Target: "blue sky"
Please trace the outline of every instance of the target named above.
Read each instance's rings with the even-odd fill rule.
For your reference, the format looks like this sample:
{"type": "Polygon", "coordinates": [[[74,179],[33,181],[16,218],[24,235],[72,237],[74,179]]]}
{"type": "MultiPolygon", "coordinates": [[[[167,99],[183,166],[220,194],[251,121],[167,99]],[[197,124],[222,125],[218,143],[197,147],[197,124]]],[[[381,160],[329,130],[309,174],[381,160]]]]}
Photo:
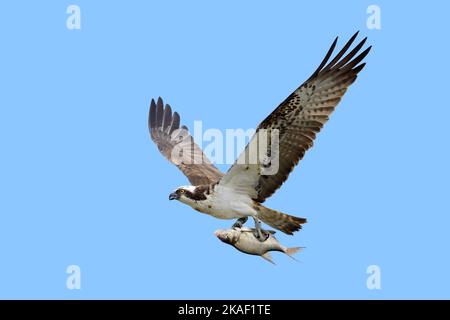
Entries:
{"type": "Polygon", "coordinates": [[[450,7],[447,2],[365,1],[278,1],[212,1],[119,2],[75,0],[57,2],[12,1],[2,3],[0,13],[1,52],[0,93],[0,222],[0,298],[192,298],[302,299],[317,298],[450,298],[449,218],[449,107],[446,99],[449,50],[445,25],[450,7]],[[183,122],[191,128],[195,120],[202,120],[204,128],[253,128],[314,71],[337,34],[342,44],[358,29],[373,47],[364,70],[350,89],[309,152],[280,190],[265,205],[309,219],[303,230],[292,238],[281,234],[278,240],[289,246],[306,246],[297,263],[282,254],[274,254],[275,267],[260,258],[244,255],[214,238],[213,231],[232,224],[198,213],[180,203],[168,201],[168,193],[188,180],[162,157],[149,139],[146,120],[150,98],[161,96],[181,114],[183,122]],[[81,30],[66,29],[67,7],[73,3],[81,8],[81,30]],[[373,3],[381,8],[381,30],[368,30],[366,8],[373,3]],[[366,285],[368,265],[379,265],[381,272],[381,290],[369,290],[366,285]],[[77,264],[81,270],[81,290],[68,290],[66,267],[77,264]]]}

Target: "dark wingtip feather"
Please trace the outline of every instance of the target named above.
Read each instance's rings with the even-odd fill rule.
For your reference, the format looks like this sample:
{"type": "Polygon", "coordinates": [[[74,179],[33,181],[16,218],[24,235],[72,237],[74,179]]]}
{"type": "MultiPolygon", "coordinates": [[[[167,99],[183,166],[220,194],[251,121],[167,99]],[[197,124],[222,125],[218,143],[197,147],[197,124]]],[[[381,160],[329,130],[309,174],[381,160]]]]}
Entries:
{"type": "Polygon", "coordinates": [[[365,67],[366,63],[363,63],[361,64],[355,68],[353,70],[354,73],[357,74],[365,67]]]}
{"type": "Polygon", "coordinates": [[[357,45],[340,61],[332,68],[337,69],[338,69],[346,65],[358,52],[363,46],[365,43],[367,39],[367,37],[366,37],[357,45]]]}
{"type": "Polygon", "coordinates": [[[172,121],[170,125],[169,134],[171,134],[176,130],[179,128],[180,124],[180,117],[178,113],[176,112],[174,112],[172,119],[172,121]]]}
{"type": "MultiPolygon", "coordinates": [[[[159,97],[156,103],[154,99],[151,100],[149,111],[148,124],[150,131],[153,129],[158,129],[160,128],[170,134],[171,134],[176,130],[180,128],[180,115],[176,112],[172,112],[172,107],[167,103],[163,109],[163,101],[161,97],[159,97]]],[[[187,126],[182,126],[182,129],[188,130],[187,126]]]]}
{"type": "Polygon", "coordinates": [[[329,70],[335,66],[341,58],[346,52],[352,44],[356,38],[359,33],[359,31],[358,31],[350,38],[344,46],[327,66],[324,67],[321,71],[325,72],[329,70]]]}
{"type": "Polygon", "coordinates": [[[159,97],[156,104],[156,120],[155,127],[159,128],[160,127],[162,126],[163,116],[163,102],[161,98],[159,97]]]}
{"type": "Polygon", "coordinates": [[[162,127],[163,127],[163,130],[166,130],[169,126],[172,120],[172,112],[171,108],[169,104],[166,104],[164,111],[162,127]]]}
{"type": "Polygon", "coordinates": [[[152,99],[150,105],[149,114],[148,123],[149,129],[151,129],[155,127],[156,123],[156,105],[154,99],[152,99]]]}
{"type": "Polygon", "coordinates": [[[314,72],[309,79],[310,79],[314,77],[318,74],[328,61],[332,54],[336,46],[338,39],[338,35],[333,42],[327,53],[322,61],[318,67],[314,72]]]}
{"type": "Polygon", "coordinates": [[[342,69],[344,71],[350,70],[351,69],[360,63],[367,55],[370,51],[371,50],[371,46],[370,46],[361,53],[355,58],[345,65],[342,69]]]}
{"type": "Polygon", "coordinates": [[[339,37],[340,36],[336,36],[336,37],[333,42],[332,44],[332,48],[334,46],[335,47],[338,41],[339,37]]]}

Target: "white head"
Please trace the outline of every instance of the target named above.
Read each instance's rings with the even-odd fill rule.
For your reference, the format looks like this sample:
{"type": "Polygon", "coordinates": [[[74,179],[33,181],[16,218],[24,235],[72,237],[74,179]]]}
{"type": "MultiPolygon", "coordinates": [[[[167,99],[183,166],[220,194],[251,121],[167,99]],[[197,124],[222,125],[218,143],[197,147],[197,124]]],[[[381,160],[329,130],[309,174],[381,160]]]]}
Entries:
{"type": "Polygon", "coordinates": [[[191,204],[195,202],[196,201],[201,200],[196,192],[196,187],[194,186],[180,186],[173,192],[169,195],[169,200],[177,200],[186,204],[191,204]]]}

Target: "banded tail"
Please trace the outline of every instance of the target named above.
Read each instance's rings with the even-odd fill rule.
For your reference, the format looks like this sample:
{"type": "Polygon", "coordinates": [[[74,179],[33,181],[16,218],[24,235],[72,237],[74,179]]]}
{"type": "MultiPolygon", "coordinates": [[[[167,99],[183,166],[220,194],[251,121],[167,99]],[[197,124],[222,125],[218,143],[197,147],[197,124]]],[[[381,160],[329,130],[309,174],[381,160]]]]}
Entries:
{"type": "Polygon", "coordinates": [[[306,218],[301,218],[289,215],[266,207],[262,205],[258,204],[255,209],[258,211],[258,218],[262,221],[268,225],[289,235],[294,234],[292,233],[298,231],[303,227],[300,225],[307,223],[306,218]]]}

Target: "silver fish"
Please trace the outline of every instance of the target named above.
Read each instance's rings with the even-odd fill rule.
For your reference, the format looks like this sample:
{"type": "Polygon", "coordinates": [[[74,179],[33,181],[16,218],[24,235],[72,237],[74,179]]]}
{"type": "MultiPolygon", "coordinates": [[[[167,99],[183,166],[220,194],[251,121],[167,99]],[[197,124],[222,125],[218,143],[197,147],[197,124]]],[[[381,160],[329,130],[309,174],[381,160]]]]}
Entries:
{"type": "Polygon", "coordinates": [[[215,235],[223,242],[233,246],[240,251],[247,254],[260,256],[275,265],[269,251],[278,251],[286,254],[295,260],[295,259],[292,255],[300,251],[303,247],[298,247],[288,248],[283,246],[272,234],[276,232],[270,231],[266,232],[267,239],[262,242],[255,236],[255,229],[242,227],[244,228],[237,228],[215,231],[215,235]]]}

